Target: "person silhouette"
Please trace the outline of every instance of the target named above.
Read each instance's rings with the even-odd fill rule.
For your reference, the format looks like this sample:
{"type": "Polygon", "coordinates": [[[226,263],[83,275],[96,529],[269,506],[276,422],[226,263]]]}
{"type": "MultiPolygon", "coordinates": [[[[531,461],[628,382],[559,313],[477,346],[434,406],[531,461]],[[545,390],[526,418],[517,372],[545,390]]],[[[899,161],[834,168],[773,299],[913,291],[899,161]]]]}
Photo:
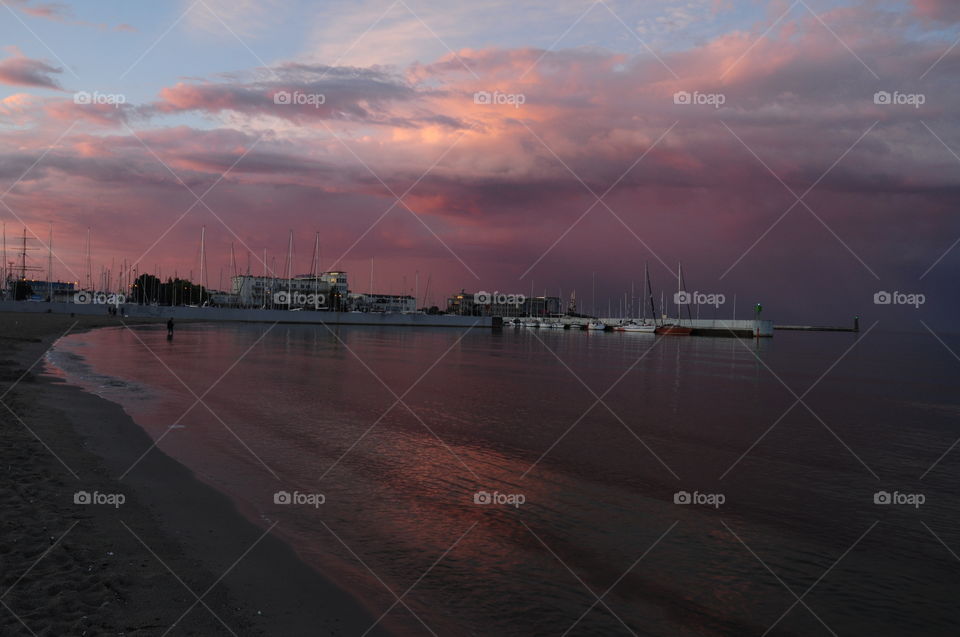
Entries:
{"type": "Polygon", "coordinates": [[[168,319],[167,323],[167,327],[168,333],[167,335],[168,339],[172,339],[174,331],[174,321],[172,317],[168,319]]]}

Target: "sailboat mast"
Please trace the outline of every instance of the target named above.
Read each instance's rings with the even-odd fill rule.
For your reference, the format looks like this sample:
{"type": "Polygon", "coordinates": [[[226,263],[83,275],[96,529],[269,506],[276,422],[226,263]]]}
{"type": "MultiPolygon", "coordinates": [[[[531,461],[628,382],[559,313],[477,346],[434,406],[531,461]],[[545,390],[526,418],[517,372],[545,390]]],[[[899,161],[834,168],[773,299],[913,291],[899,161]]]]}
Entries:
{"type": "MultiPolygon", "coordinates": [[[[643,324],[646,325],[646,303],[642,303],[643,307],[643,324]]],[[[648,267],[645,261],[644,281],[644,285],[646,285],[647,278],[648,274],[648,267]]]]}
{"type": "Polygon", "coordinates": [[[24,228],[23,233],[22,243],[21,260],[21,271],[20,280],[25,280],[26,278],[26,228],[24,228]]]}
{"type": "Polygon", "coordinates": [[[677,308],[677,312],[678,326],[681,322],[680,295],[682,292],[681,284],[682,270],[682,264],[678,262],[678,287],[677,308]]]}
{"type": "Polygon", "coordinates": [[[85,285],[85,289],[92,291],[93,284],[92,279],[91,249],[90,229],[88,226],[86,238],[86,259],[85,257],[86,265],[86,270],[85,274],[86,278],[85,285]]]}
{"type": "Polygon", "coordinates": [[[314,298],[317,298],[319,284],[320,268],[320,233],[316,231],[315,236],[314,263],[312,274],[313,278],[314,298]]]}
{"type": "Polygon", "coordinates": [[[289,233],[288,244],[287,276],[288,295],[287,293],[288,310],[291,306],[290,304],[292,300],[291,293],[292,295],[292,270],[293,232],[291,229],[289,233]]]}
{"type": "Polygon", "coordinates": [[[53,275],[53,254],[52,250],[53,234],[53,225],[51,221],[49,228],[48,251],[48,262],[47,285],[48,302],[53,302],[53,291],[52,287],[53,275]]]}
{"type": "Polygon", "coordinates": [[[203,304],[204,277],[205,245],[205,226],[202,226],[201,231],[200,254],[200,277],[199,281],[200,285],[200,293],[199,305],[203,304]]]}

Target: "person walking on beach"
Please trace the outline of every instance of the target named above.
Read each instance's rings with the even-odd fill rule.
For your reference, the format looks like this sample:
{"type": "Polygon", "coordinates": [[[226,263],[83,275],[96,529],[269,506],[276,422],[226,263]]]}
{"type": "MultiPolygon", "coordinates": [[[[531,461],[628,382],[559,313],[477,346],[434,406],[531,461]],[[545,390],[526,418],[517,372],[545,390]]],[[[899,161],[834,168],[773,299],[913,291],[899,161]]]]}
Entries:
{"type": "Polygon", "coordinates": [[[174,321],[172,317],[168,319],[167,323],[168,335],[168,339],[173,337],[174,329],[174,321]]]}

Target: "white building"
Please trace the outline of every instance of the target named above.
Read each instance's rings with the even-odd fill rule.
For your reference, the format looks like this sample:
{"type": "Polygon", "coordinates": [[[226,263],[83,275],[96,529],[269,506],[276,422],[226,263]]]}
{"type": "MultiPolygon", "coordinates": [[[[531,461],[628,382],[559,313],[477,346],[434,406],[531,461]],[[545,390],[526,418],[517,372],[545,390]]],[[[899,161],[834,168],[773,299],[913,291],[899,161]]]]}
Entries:
{"type": "Polygon", "coordinates": [[[404,313],[415,313],[417,309],[416,306],[416,300],[413,296],[405,295],[373,294],[349,294],[348,297],[351,308],[358,311],[377,312],[404,313]]]}
{"type": "Polygon", "coordinates": [[[286,305],[285,296],[276,296],[285,293],[293,294],[294,305],[302,305],[313,304],[313,302],[296,303],[296,299],[318,295],[325,296],[325,306],[329,307],[330,297],[336,293],[342,298],[346,298],[348,293],[347,273],[342,271],[323,272],[317,276],[309,275],[297,276],[290,279],[285,278],[242,275],[233,277],[231,295],[237,299],[239,304],[244,307],[273,307],[277,305],[286,305]]]}

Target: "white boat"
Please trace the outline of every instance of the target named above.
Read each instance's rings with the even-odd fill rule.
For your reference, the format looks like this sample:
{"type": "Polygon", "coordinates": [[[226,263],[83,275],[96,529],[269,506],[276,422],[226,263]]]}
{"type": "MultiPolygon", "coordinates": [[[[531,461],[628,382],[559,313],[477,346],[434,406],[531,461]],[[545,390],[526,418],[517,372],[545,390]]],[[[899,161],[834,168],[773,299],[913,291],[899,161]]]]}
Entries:
{"type": "Polygon", "coordinates": [[[605,330],[607,326],[603,322],[599,321],[591,321],[586,328],[589,330],[594,330],[601,331],[605,330]]]}
{"type": "Polygon", "coordinates": [[[563,323],[558,321],[556,322],[552,322],[548,324],[548,327],[552,329],[563,329],[564,327],[563,323]]]}
{"type": "Polygon", "coordinates": [[[524,326],[530,328],[537,328],[541,327],[541,325],[539,321],[530,321],[523,323],[524,326]]]}
{"type": "Polygon", "coordinates": [[[634,323],[628,323],[614,328],[620,331],[627,332],[654,333],[657,327],[656,325],[649,325],[634,323]]]}

